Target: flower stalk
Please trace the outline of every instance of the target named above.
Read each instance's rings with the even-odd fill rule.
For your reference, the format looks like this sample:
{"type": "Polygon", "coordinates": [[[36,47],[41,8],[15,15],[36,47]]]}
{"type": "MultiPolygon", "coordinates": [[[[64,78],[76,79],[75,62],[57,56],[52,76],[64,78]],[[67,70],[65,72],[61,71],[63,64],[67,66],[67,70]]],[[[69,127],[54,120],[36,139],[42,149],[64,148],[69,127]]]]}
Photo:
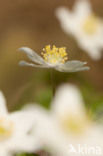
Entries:
{"type": "Polygon", "coordinates": [[[55,91],[56,89],[54,77],[56,77],[54,75],[54,71],[55,70],[51,69],[50,74],[51,80],[51,84],[52,88],[53,96],[55,95],[55,91]]]}

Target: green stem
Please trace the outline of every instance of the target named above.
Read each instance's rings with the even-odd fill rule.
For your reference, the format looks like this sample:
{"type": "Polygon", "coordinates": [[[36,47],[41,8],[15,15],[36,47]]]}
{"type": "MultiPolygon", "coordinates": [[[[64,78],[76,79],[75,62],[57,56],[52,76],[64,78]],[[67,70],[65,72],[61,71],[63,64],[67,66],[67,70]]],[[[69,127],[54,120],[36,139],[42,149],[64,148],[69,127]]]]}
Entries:
{"type": "MultiPolygon", "coordinates": [[[[51,82],[53,93],[53,97],[55,94],[55,85],[54,76],[55,78],[54,74],[54,70],[52,68],[50,72],[51,82]]],[[[48,154],[48,153],[44,151],[40,151],[39,153],[38,151],[39,156],[50,156],[50,154],[48,154]]]]}
{"type": "Polygon", "coordinates": [[[51,78],[51,82],[53,93],[53,97],[55,94],[55,88],[56,90],[55,82],[54,77],[55,79],[54,71],[55,73],[54,69],[51,69],[50,74],[51,78]]]}

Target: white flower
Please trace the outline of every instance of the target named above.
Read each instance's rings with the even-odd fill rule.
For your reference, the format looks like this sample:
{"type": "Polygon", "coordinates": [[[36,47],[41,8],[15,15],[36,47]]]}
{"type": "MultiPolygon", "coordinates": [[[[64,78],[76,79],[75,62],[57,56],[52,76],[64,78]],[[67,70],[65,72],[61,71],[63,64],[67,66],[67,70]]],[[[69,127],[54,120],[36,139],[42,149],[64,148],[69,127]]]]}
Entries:
{"type": "Polygon", "coordinates": [[[102,131],[103,129],[96,123],[95,123],[89,119],[85,108],[83,100],[79,91],[75,86],[71,85],[63,85],[58,91],[51,105],[51,109],[50,112],[46,112],[43,108],[33,108],[35,109],[42,115],[38,117],[37,131],[36,129],[35,131],[39,134],[37,135],[41,138],[41,142],[44,143],[44,147],[48,148],[54,156],[70,156],[68,155],[75,156],[82,156],[83,154],[83,153],[79,153],[78,145],[79,146],[84,147],[84,154],[85,156],[89,155],[93,156],[98,155],[98,151],[96,151],[97,146],[99,148],[100,152],[103,152],[103,138],[102,131]],[[88,150],[90,150],[89,148],[94,148],[94,153],[93,150],[88,154],[88,150]],[[75,148],[76,152],[76,154],[71,147],[72,146],[75,148]]]}
{"type": "Polygon", "coordinates": [[[64,47],[58,48],[55,46],[54,45],[52,49],[51,49],[50,45],[49,45],[44,48],[42,53],[41,53],[43,56],[43,58],[36,53],[36,52],[31,49],[27,47],[23,47],[18,50],[20,50],[26,53],[29,59],[33,61],[35,63],[29,63],[25,61],[20,61],[20,65],[25,65],[34,67],[43,68],[53,68],[58,71],[63,72],[75,72],[80,71],[87,70],[90,68],[86,66],[83,66],[87,63],[86,62],[82,62],[77,60],[67,61],[68,57],[67,56],[66,48],[64,47]]]}
{"type": "Polygon", "coordinates": [[[40,145],[36,137],[34,139],[32,132],[32,127],[35,123],[35,121],[36,117],[35,112],[28,110],[23,110],[10,113],[9,114],[6,106],[6,102],[4,97],[1,91],[0,93],[0,156],[10,156],[17,152],[34,152],[34,151],[39,149],[40,147],[40,145]]]}
{"type": "Polygon", "coordinates": [[[92,59],[96,60],[100,59],[102,55],[102,51],[101,50],[103,47],[103,21],[98,17],[96,17],[96,16],[92,10],[90,5],[89,0],[77,0],[77,1],[74,7],[73,11],[68,11],[70,10],[64,7],[58,8],[56,10],[56,15],[59,20],[61,24],[62,29],[68,34],[70,34],[70,33],[76,38],[79,45],[83,50],[85,50],[92,59]]]}

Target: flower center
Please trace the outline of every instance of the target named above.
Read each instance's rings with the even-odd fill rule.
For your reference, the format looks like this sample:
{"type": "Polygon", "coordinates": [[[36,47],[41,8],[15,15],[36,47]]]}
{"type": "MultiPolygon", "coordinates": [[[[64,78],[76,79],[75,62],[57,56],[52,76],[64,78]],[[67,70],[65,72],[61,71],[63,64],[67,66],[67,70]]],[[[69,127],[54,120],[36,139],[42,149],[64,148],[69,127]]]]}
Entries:
{"type": "Polygon", "coordinates": [[[44,49],[43,47],[43,52],[41,53],[45,61],[46,62],[52,65],[63,64],[64,64],[67,59],[68,59],[66,49],[65,47],[57,48],[57,47],[53,45],[52,49],[50,46],[51,45],[47,45],[44,49]]]}
{"type": "Polygon", "coordinates": [[[61,124],[63,128],[67,133],[71,133],[73,135],[82,135],[85,131],[87,125],[87,121],[86,120],[82,118],[82,119],[77,117],[69,116],[70,117],[64,116],[61,121],[61,124]]]}
{"type": "Polygon", "coordinates": [[[13,130],[13,125],[12,121],[8,121],[8,120],[4,118],[0,118],[0,141],[2,141],[9,138],[12,134],[13,130]]]}
{"type": "Polygon", "coordinates": [[[87,17],[83,24],[83,29],[86,34],[91,35],[95,34],[98,28],[99,24],[98,19],[94,16],[96,15],[91,15],[87,17]]]}

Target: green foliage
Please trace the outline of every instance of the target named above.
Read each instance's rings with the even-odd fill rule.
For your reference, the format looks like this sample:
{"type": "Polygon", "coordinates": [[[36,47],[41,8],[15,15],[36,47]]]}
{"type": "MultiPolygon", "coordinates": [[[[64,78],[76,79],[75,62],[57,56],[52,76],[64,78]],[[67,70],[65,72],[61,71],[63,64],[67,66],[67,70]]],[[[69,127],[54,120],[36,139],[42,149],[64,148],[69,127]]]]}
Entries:
{"type": "Polygon", "coordinates": [[[83,96],[85,103],[86,107],[90,114],[93,119],[97,120],[98,117],[98,121],[103,115],[102,116],[103,112],[103,93],[99,92],[93,85],[87,82],[83,81],[84,83],[82,84],[81,82],[80,89],[81,87],[81,92],[83,96]]]}
{"type": "Polygon", "coordinates": [[[52,96],[52,90],[49,88],[44,88],[46,89],[41,89],[41,91],[36,95],[35,99],[38,104],[39,102],[39,104],[47,109],[51,108],[50,107],[50,105],[52,98],[53,94],[52,96]]]}
{"type": "Polygon", "coordinates": [[[18,153],[20,154],[16,154],[16,156],[39,156],[36,154],[32,154],[22,153],[18,153]]]}

